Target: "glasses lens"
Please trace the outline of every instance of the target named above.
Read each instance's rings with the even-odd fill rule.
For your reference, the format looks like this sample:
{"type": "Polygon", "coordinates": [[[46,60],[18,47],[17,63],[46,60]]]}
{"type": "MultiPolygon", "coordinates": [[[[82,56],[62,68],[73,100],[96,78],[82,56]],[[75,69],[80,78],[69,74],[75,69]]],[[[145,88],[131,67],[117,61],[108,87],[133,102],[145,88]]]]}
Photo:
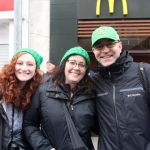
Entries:
{"type": "Polygon", "coordinates": [[[76,67],[78,64],[79,69],[84,70],[88,69],[87,68],[87,66],[85,64],[81,63],[77,63],[76,61],[72,60],[68,60],[69,65],[73,67],[76,67]]]}
{"type": "Polygon", "coordinates": [[[120,41],[110,41],[110,42],[103,44],[102,44],[95,46],[95,49],[98,50],[102,50],[105,45],[107,48],[113,48],[116,44],[117,43],[120,41]]]}
{"type": "Polygon", "coordinates": [[[96,48],[94,49],[101,50],[103,49],[103,45],[98,45],[94,47],[96,48]]]}
{"type": "Polygon", "coordinates": [[[78,64],[79,68],[82,69],[86,69],[86,65],[81,63],[82,64],[78,64]]]}
{"type": "Polygon", "coordinates": [[[105,45],[109,48],[115,47],[113,46],[117,45],[115,44],[119,42],[116,41],[112,41],[114,42],[110,42],[105,45]]]}
{"type": "Polygon", "coordinates": [[[76,62],[72,60],[68,60],[69,64],[70,65],[74,67],[76,64],[76,62]]]}

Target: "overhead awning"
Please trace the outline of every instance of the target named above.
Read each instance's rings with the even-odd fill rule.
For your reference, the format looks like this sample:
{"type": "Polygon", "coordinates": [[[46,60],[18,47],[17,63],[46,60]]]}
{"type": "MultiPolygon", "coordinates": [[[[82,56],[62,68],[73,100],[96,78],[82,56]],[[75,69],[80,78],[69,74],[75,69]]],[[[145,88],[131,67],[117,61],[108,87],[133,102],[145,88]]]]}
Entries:
{"type": "Polygon", "coordinates": [[[95,29],[101,26],[112,26],[118,33],[121,40],[123,44],[123,48],[133,53],[150,53],[150,20],[146,19],[136,20],[138,19],[133,20],[129,20],[120,19],[116,20],[78,20],[78,36],[79,44],[85,48],[91,50],[91,43],[90,41],[92,33],[95,29]]]}
{"type": "Polygon", "coordinates": [[[92,31],[99,27],[100,26],[111,26],[115,28],[115,29],[118,33],[120,37],[135,36],[137,37],[142,36],[146,36],[150,37],[150,20],[144,20],[146,19],[138,20],[126,20],[123,19],[119,20],[87,20],[89,21],[83,20],[79,20],[78,23],[78,37],[81,38],[87,37],[91,37],[92,31]]]}

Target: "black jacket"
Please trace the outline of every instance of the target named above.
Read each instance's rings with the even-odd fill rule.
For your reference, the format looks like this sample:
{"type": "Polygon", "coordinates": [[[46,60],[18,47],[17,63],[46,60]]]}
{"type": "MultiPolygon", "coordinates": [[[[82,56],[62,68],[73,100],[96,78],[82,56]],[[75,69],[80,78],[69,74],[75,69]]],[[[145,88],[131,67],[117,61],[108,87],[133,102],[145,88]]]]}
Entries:
{"type": "Polygon", "coordinates": [[[2,104],[0,104],[0,149],[5,150],[9,149],[8,148],[9,141],[10,135],[10,129],[8,120],[7,115],[3,108],[2,104]]]}
{"type": "Polygon", "coordinates": [[[50,78],[51,78],[51,75],[48,71],[46,74],[45,72],[43,76],[46,81],[50,78]]]}
{"type": "Polygon", "coordinates": [[[35,150],[51,150],[49,149],[54,148],[57,150],[72,150],[72,147],[71,142],[69,136],[67,125],[63,108],[61,100],[64,100],[66,104],[71,115],[75,125],[82,139],[86,145],[89,149],[90,150],[94,147],[93,146],[91,139],[90,131],[92,128],[94,123],[93,119],[95,112],[94,95],[82,95],[81,93],[84,88],[85,87],[81,87],[78,91],[77,90],[71,99],[70,98],[70,87],[69,85],[61,84],[58,89],[58,92],[56,92],[56,89],[51,79],[49,82],[46,82],[40,85],[37,89],[32,99],[32,101],[31,105],[27,111],[25,115],[24,124],[24,128],[25,134],[28,140],[32,146],[35,150]],[[41,123],[41,133],[39,127],[41,123]]]}
{"type": "MultiPolygon", "coordinates": [[[[150,109],[147,103],[145,92],[139,77],[138,70],[138,63],[133,62],[132,58],[127,51],[123,51],[121,55],[116,62],[107,68],[99,64],[98,71],[99,69],[99,74],[95,75],[92,79],[94,81],[97,93],[97,99],[96,103],[98,115],[98,119],[100,128],[99,138],[99,150],[149,150],[148,145],[150,142],[150,109]]],[[[145,63],[144,66],[147,78],[150,86],[150,65],[145,63]]]]}
{"type": "MultiPolygon", "coordinates": [[[[10,134],[10,130],[9,121],[6,113],[1,103],[0,104],[0,150],[8,150],[8,146],[10,141],[9,140],[11,135],[10,134]]],[[[21,131],[23,135],[22,134],[23,138],[24,138],[23,141],[26,145],[27,149],[26,147],[27,150],[32,150],[31,146],[29,144],[24,137],[23,134],[24,135],[22,131],[21,131]]]]}

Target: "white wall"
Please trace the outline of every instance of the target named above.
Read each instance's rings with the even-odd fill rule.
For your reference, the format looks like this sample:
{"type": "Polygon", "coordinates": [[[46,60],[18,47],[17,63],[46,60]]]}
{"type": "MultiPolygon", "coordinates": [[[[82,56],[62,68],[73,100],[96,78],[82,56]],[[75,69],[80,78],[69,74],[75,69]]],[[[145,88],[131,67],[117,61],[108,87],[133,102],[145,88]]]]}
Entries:
{"type": "Polygon", "coordinates": [[[29,9],[30,7],[29,16],[29,47],[39,52],[44,58],[43,62],[41,66],[41,68],[45,73],[46,69],[46,63],[49,59],[49,38],[50,22],[49,24],[50,18],[50,0],[30,0],[29,9]]]}
{"type": "MultiPolygon", "coordinates": [[[[14,11],[1,11],[0,14],[0,43],[1,45],[8,44],[8,57],[10,61],[14,53],[14,11]]],[[[22,47],[28,47],[29,45],[29,24],[28,26],[29,18],[28,20],[29,16],[29,0],[22,0],[22,47]]]]}
{"type": "Polygon", "coordinates": [[[0,26],[0,44],[9,44],[9,23],[1,23],[0,26]]]}
{"type": "MultiPolygon", "coordinates": [[[[46,63],[49,59],[49,42],[50,36],[49,38],[50,32],[50,0],[22,0],[22,47],[27,47],[31,48],[35,50],[44,57],[43,64],[42,62],[41,68],[45,73],[46,71],[46,63]]],[[[14,11],[3,11],[5,12],[0,12],[0,44],[9,44],[8,47],[8,55],[9,60],[11,59],[14,53],[14,11]]]]}

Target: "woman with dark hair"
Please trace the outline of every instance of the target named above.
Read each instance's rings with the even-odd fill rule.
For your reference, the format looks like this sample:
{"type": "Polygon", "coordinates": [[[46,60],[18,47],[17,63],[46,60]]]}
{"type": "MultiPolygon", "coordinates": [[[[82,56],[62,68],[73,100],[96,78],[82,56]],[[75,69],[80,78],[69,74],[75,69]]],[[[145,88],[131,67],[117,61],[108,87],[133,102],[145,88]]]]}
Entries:
{"type": "Polygon", "coordinates": [[[28,146],[27,148],[24,142],[22,131],[22,126],[24,111],[25,110],[29,107],[31,101],[30,100],[31,97],[35,91],[36,87],[43,81],[42,75],[42,71],[39,69],[43,59],[43,57],[41,56],[35,51],[31,49],[27,48],[23,48],[17,51],[16,51],[10,63],[5,65],[2,69],[0,73],[0,99],[1,97],[0,104],[0,149],[3,150],[17,150],[20,148],[30,150],[28,146]]]}
{"type": "Polygon", "coordinates": [[[93,92],[93,86],[91,81],[88,75],[90,68],[90,59],[88,54],[83,48],[79,47],[74,47],[67,51],[60,62],[60,66],[56,67],[49,81],[42,84],[38,87],[33,97],[32,96],[32,101],[30,106],[25,115],[23,126],[24,128],[25,135],[29,142],[35,150],[73,150],[72,136],[71,135],[68,127],[68,123],[66,119],[65,109],[66,107],[71,117],[76,129],[79,136],[84,144],[86,148],[80,148],[80,150],[86,149],[91,150],[95,149],[94,148],[91,140],[91,136],[90,132],[94,124],[95,107],[94,98],[95,96],[93,92]],[[39,128],[41,123],[41,131],[39,128]]]}

